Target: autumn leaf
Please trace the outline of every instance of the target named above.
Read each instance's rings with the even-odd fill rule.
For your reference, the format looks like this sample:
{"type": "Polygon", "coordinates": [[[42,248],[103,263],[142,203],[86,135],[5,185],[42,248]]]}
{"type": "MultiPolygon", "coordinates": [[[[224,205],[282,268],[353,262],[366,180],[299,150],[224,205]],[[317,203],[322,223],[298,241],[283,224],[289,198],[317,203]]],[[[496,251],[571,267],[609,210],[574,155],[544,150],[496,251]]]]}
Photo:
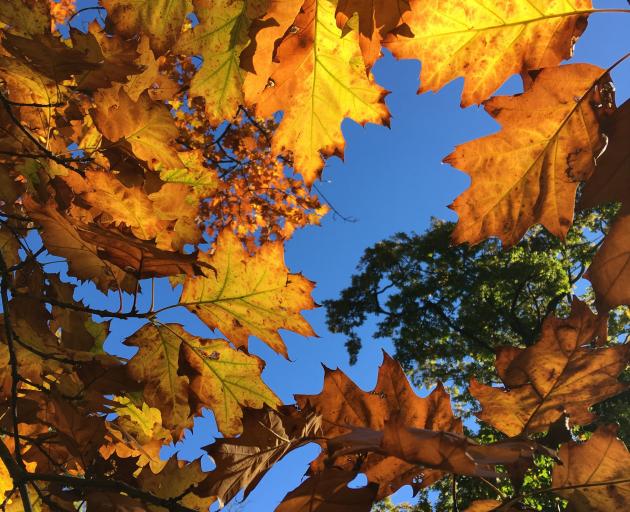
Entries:
{"type": "Polygon", "coordinates": [[[161,250],[152,242],[140,240],[127,236],[116,230],[103,228],[98,225],[94,224],[87,226],[77,226],[78,234],[81,240],[96,247],[96,253],[98,257],[119,267],[137,278],[164,277],[168,276],[185,275],[194,276],[203,275],[204,269],[212,272],[212,267],[197,259],[197,253],[187,254],[182,254],[178,252],[161,250]]]}
{"type": "Polygon", "coordinates": [[[336,469],[329,470],[309,477],[296,489],[285,496],[281,504],[276,508],[276,512],[308,511],[313,512],[369,512],[373,503],[376,499],[376,485],[370,485],[360,488],[350,488],[346,485],[355,478],[356,474],[336,469]]]}
{"type": "Polygon", "coordinates": [[[354,15],[358,15],[359,42],[366,68],[368,72],[374,64],[382,55],[381,46],[386,36],[402,23],[403,15],[410,9],[409,0],[397,0],[393,1],[383,0],[372,0],[368,2],[357,0],[339,0],[336,12],[336,21],[339,28],[344,29],[352,19],[354,15]]]}
{"type": "Polygon", "coordinates": [[[31,199],[26,197],[24,203],[30,216],[43,227],[42,236],[45,246],[53,254],[67,258],[69,267],[69,273],[81,280],[93,280],[99,289],[103,291],[110,289],[121,289],[131,292],[135,290],[135,279],[120,268],[100,258],[96,246],[83,240],[79,234],[75,225],[58,211],[55,204],[51,202],[41,206],[31,199]]]}
{"type": "Polygon", "coordinates": [[[258,95],[267,85],[268,79],[276,65],[274,59],[277,41],[281,39],[290,28],[298,15],[304,0],[267,0],[266,13],[251,21],[249,29],[250,41],[248,45],[240,54],[240,66],[247,72],[244,76],[243,87],[243,96],[249,104],[255,103],[258,95]]]}
{"type": "Polygon", "coordinates": [[[133,37],[137,34],[144,34],[149,37],[151,48],[157,55],[162,55],[172,48],[179,35],[184,24],[186,15],[193,11],[191,0],[102,0],[102,4],[107,10],[107,24],[108,28],[127,38],[133,37]]]}
{"type": "Polygon", "coordinates": [[[160,410],[164,426],[174,432],[177,438],[186,427],[191,426],[191,413],[188,401],[189,378],[179,373],[179,358],[181,342],[181,337],[186,335],[185,331],[179,326],[167,328],[160,328],[152,324],[147,324],[124,341],[126,345],[139,347],[138,353],[128,362],[128,369],[131,376],[144,384],[143,397],[147,404],[160,410]]]}
{"type": "Polygon", "coordinates": [[[140,347],[139,351],[130,361],[128,367],[133,378],[145,383],[144,398],[149,405],[161,411],[164,425],[178,434],[189,425],[192,414],[200,412],[202,407],[208,407],[213,411],[220,431],[226,435],[235,435],[241,432],[242,407],[260,408],[265,404],[274,407],[280,404],[279,400],[265,385],[259,377],[264,365],[260,359],[235,350],[222,340],[206,340],[190,335],[179,324],[147,324],[125,341],[127,345],[140,347]]]}
{"type": "MultiPolygon", "coordinates": [[[[454,417],[448,395],[439,384],[427,398],[416,396],[399,364],[385,353],[375,389],[370,392],[363,391],[340,370],[326,370],[322,392],[317,395],[296,395],[296,401],[301,408],[311,407],[322,416],[322,426],[323,436],[344,444],[349,441],[342,436],[349,436],[353,439],[362,432],[382,432],[388,421],[395,419],[397,423],[410,428],[462,433],[462,421],[454,417]]],[[[365,473],[369,481],[378,484],[378,499],[383,498],[404,485],[411,484],[417,490],[438,480],[443,474],[437,471],[420,467],[414,462],[407,462],[396,456],[388,456],[381,453],[371,453],[361,460],[361,471],[365,473]],[[422,478],[417,477],[422,473],[422,478]]],[[[343,455],[336,460],[335,465],[349,469],[357,464],[356,456],[343,455]]],[[[318,460],[321,465],[326,457],[325,452],[318,460]]]]}
{"type": "Polygon", "coordinates": [[[456,0],[410,0],[411,10],[403,14],[404,25],[386,39],[385,46],[399,59],[415,58],[422,62],[421,85],[418,92],[436,91],[459,76],[465,79],[461,103],[463,107],[482,102],[500,87],[511,75],[529,70],[556,66],[563,60],[572,56],[574,43],[586,28],[588,11],[592,6],[590,0],[506,0],[469,3],[456,0]]]}
{"type": "Polygon", "coordinates": [[[234,349],[226,341],[218,339],[209,340],[188,336],[182,341],[181,357],[190,368],[190,389],[192,396],[190,401],[196,405],[196,412],[200,413],[202,408],[206,407],[212,410],[219,429],[225,436],[234,436],[242,431],[242,407],[260,408],[266,405],[273,407],[280,405],[280,400],[264,383],[260,377],[265,363],[259,358],[234,349]]]}
{"type": "Polygon", "coordinates": [[[205,110],[211,124],[217,125],[235,115],[239,105],[243,103],[242,87],[245,71],[240,68],[240,54],[249,42],[248,30],[252,20],[263,14],[264,2],[253,0],[216,0],[209,4],[202,0],[193,0],[199,24],[181,36],[175,49],[179,53],[192,54],[201,54],[203,63],[191,81],[191,95],[203,97],[205,101],[205,110]]]}
{"type": "Polygon", "coordinates": [[[616,426],[600,426],[585,443],[571,442],[562,446],[558,455],[564,464],[555,464],[552,475],[552,485],[556,493],[568,501],[571,508],[577,512],[607,512],[613,510],[623,510],[630,506],[630,455],[624,443],[616,437],[616,426]],[[576,488],[557,489],[572,486],[576,488]],[[601,482],[603,485],[593,485],[601,482]]]}
{"type": "Polygon", "coordinates": [[[323,166],[322,156],[343,155],[344,143],[341,124],[345,117],[364,125],[368,122],[389,125],[389,113],[384,103],[385,90],[376,84],[370,74],[366,75],[358,44],[358,35],[353,31],[341,37],[342,32],[336,25],[334,16],[336,5],[335,0],[307,0],[288,33],[278,44],[275,55],[278,63],[271,73],[264,89],[258,92],[257,97],[250,97],[250,102],[256,104],[256,114],[264,118],[272,116],[279,111],[284,111],[282,122],[273,137],[273,151],[278,154],[289,149],[293,154],[293,165],[309,186],[318,177],[323,166]]]}
{"type": "Polygon", "coordinates": [[[170,432],[163,427],[160,411],[143,403],[138,407],[126,397],[115,397],[113,400],[112,411],[119,416],[111,422],[107,423],[108,434],[111,439],[109,444],[101,446],[100,452],[106,459],[114,451],[120,458],[133,457],[138,457],[137,464],[140,469],[148,464],[152,472],[157,473],[163,469],[167,462],[160,457],[160,452],[163,446],[173,441],[170,432]]]}
{"type": "Polygon", "coordinates": [[[45,33],[50,30],[50,12],[47,3],[37,0],[7,0],[0,3],[0,22],[10,27],[11,32],[21,35],[31,36],[45,33]]]}
{"type": "Polygon", "coordinates": [[[293,406],[281,406],[276,410],[266,407],[259,409],[244,409],[243,424],[243,433],[237,438],[221,438],[205,448],[216,464],[216,470],[210,474],[203,484],[203,493],[214,496],[222,503],[227,503],[243,489],[245,499],[272,466],[289,452],[309,442],[311,436],[318,434],[320,427],[320,417],[311,411],[301,411],[293,406]]]}
{"type": "Polygon", "coordinates": [[[117,147],[125,148],[129,145],[129,152],[146,163],[153,170],[182,168],[183,164],[174,148],[173,141],[178,135],[177,129],[166,105],[151,100],[147,92],[142,94],[137,102],[133,102],[119,85],[112,88],[99,90],[95,99],[96,107],[91,112],[95,124],[102,134],[117,147]]]}
{"type": "Polygon", "coordinates": [[[489,237],[496,236],[506,245],[514,245],[533,224],[540,223],[550,232],[559,237],[565,236],[572,222],[576,189],[580,181],[588,179],[594,168],[594,158],[602,148],[597,116],[590,102],[596,84],[603,83],[605,72],[597,67],[585,63],[545,69],[539,73],[530,89],[520,95],[495,97],[484,103],[485,110],[504,127],[500,132],[458,146],[444,161],[469,174],[472,180],[471,187],[457,198],[451,207],[459,215],[459,221],[453,233],[454,242],[475,244],[489,237]]]}
{"type": "Polygon", "coordinates": [[[565,411],[572,425],[590,424],[596,416],[589,410],[590,406],[622,391],[627,387],[616,378],[625,367],[630,347],[625,344],[593,349],[588,346],[601,332],[602,319],[593,314],[586,304],[576,299],[573,303],[570,317],[563,319],[551,316],[544,321],[540,338],[535,344],[527,348],[506,347],[498,349],[496,363],[497,371],[506,387],[500,388],[484,385],[473,379],[469,389],[471,393],[483,406],[478,418],[509,436],[545,431],[548,427],[562,416],[565,411]]]}
{"type": "Polygon", "coordinates": [[[217,237],[215,254],[209,255],[200,254],[198,259],[216,269],[216,274],[208,271],[204,277],[185,279],[180,303],[196,314],[207,325],[213,329],[218,328],[236,347],[247,347],[249,335],[255,335],[277,352],[287,357],[287,350],[278,332],[279,329],[286,329],[305,336],[315,336],[313,330],[300,314],[300,310],[311,309],[316,306],[309,294],[315,285],[299,274],[289,274],[284,263],[283,248],[280,242],[265,243],[254,256],[248,255],[241,243],[229,230],[225,230],[217,237]]]}
{"type": "Polygon", "coordinates": [[[599,250],[594,257],[592,263],[585,276],[589,279],[596,294],[598,310],[606,311],[620,305],[630,305],[630,202],[620,213],[613,223],[599,250]]]}
{"type": "Polygon", "coordinates": [[[489,512],[497,508],[501,505],[501,501],[493,500],[487,499],[489,500],[476,500],[467,508],[466,508],[464,512],[489,512]]]}
{"type": "Polygon", "coordinates": [[[627,100],[606,122],[603,127],[608,143],[604,153],[597,159],[595,171],[582,190],[579,204],[580,208],[590,208],[617,201],[630,203],[630,195],[627,191],[627,184],[630,179],[630,146],[626,143],[630,138],[630,100],[627,100]]]}

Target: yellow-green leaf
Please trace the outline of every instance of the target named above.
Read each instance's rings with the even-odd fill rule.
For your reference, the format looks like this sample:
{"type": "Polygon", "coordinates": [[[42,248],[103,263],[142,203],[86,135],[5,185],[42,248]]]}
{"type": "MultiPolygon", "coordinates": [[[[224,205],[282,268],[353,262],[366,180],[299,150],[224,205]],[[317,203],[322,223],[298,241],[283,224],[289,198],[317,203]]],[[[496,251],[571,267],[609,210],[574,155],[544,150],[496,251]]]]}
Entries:
{"type": "Polygon", "coordinates": [[[290,274],[285,266],[282,242],[275,242],[264,244],[254,256],[249,255],[238,238],[228,230],[224,230],[217,239],[215,253],[211,255],[200,254],[199,259],[216,269],[216,274],[205,270],[205,276],[185,280],[180,303],[195,313],[209,327],[219,329],[236,347],[247,346],[249,335],[255,335],[280,354],[287,356],[286,348],[278,332],[279,329],[286,329],[307,336],[315,335],[312,328],[300,314],[300,310],[311,309],[316,306],[310,295],[314,284],[299,274],[290,274]]]}

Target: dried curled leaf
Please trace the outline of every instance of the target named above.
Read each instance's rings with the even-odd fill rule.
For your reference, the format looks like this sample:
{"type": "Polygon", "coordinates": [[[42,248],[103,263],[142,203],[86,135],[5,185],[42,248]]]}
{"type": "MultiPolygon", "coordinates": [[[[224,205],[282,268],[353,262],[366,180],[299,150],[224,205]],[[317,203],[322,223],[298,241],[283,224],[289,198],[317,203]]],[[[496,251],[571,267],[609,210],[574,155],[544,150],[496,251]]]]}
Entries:
{"type": "Polygon", "coordinates": [[[477,2],[463,2],[459,0],[410,0],[411,10],[402,15],[405,25],[387,38],[385,45],[397,58],[414,58],[422,61],[421,85],[418,93],[438,90],[457,77],[465,77],[462,99],[462,107],[482,102],[500,87],[510,75],[530,70],[556,66],[563,60],[571,57],[574,43],[586,28],[587,12],[592,6],[590,0],[484,0],[477,2]]]}
{"type": "MultiPolygon", "coordinates": [[[[355,440],[363,432],[382,431],[388,421],[394,419],[404,427],[462,433],[462,421],[454,417],[448,395],[440,384],[427,398],[418,397],[409,384],[399,364],[386,354],[373,392],[365,392],[357,386],[340,370],[326,370],[323,389],[319,395],[296,395],[296,400],[301,408],[311,407],[322,416],[322,429],[324,437],[332,439],[350,436],[355,440]]],[[[361,460],[361,471],[365,473],[369,481],[378,484],[378,499],[383,498],[406,484],[413,484],[415,489],[429,485],[441,478],[442,473],[418,467],[415,463],[405,461],[395,456],[389,456],[378,453],[371,453],[361,460]]],[[[351,470],[359,460],[355,455],[338,456],[333,465],[351,470]]],[[[324,452],[318,460],[321,466],[328,455],[324,452]]]]}
{"type": "Polygon", "coordinates": [[[594,421],[595,415],[588,410],[590,406],[623,391],[627,387],[616,378],[624,368],[630,351],[630,345],[625,344],[593,349],[588,346],[602,331],[606,319],[595,316],[586,305],[576,299],[572,306],[571,314],[566,320],[551,316],[544,321],[540,338],[535,344],[525,349],[510,347],[499,348],[496,361],[497,371],[506,387],[500,388],[484,385],[473,380],[469,388],[472,395],[480,401],[483,410],[477,416],[483,421],[510,436],[544,431],[566,412],[573,425],[584,425],[594,421]]]}
{"type": "Polygon", "coordinates": [[[336,469],[332,469],[323,473],[319,473],[309,477],[295,490],[287,494],[275,512],[369,512],[376,498],[376,486],[372,484],[358,489],[350,488],[346,485],[355,478],[356,474],[336,469]]]}
{"type": "Polygon", "coordinates": [[[594,168],[594,158],[599,152],[602,146],[597,115],[591,103],[597,83],[606,83],[605,71],[590,64],[576,64],[541,70],[530,89],[520,95],[494,97],[484,103],[485,110],[503,126],[500,132],[461,145],[443,161],[470,174],[472,181],[471,187],[458,197],[451,207],[459,216],[459,221],[453,233],[453,242],[474,244],[495,235],[508,245],[517,243],[530,226],[539,223],[556,236],[564,238],[572,222],[576,190],[579,182],[588,179],[594,168]]]}
{"type": "Polygon", "coordinates": [[[608,143],[603,154],[598,158],[595,171],[583,188],[579,204],[580,208],[590,208],[617,201],[630,203],[630,195],[627,184],[630,180],[630,146],[627,142],[630,138],[630,100],[627,101],[608,118],[603,126],[603,131],[607,138],[608,143]]]}
{"type": "Polygon", "coordinates": [[[316,306],[310,295],[314,284],[299,274],[290,274],[286,269],[282,244],[278,242],[267,243],[253,256],[249,255],[238,238],[227,229],[218,236],[215,253],[211,255],[199,254],[199,260],[216,269],[216,273],[209,272],[203,277],[189,278],[185,280],[180,303],[192,311],[211,328],[218,328],[236,347],[247,347],[249,335],[255,335],[276,351],[287,358],[287,350],[278,332],[279,329],[286,329],[305,336],[315,335],[311,327],[300,314],[300,310],[311,309],[316,306]]]}

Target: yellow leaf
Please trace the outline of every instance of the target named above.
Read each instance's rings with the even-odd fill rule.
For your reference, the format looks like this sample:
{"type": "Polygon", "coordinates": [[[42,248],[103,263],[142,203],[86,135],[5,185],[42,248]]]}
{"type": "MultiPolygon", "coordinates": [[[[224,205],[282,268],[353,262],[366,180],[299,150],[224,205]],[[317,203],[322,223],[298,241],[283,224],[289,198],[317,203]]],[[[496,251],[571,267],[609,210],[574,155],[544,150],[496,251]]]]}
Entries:
{"type": "Polygon", "coordinates": [[[188,392],[189,378],[179,374],[179,357],[181,342],[181,333],[171,329],[159,328],[152,324],[147,324],[137,331],[125,341],[126,345],[139,347],[139,352],[128,362],[128,369],[132,378],[143,383],[144,387],[143,397],[147,404],[160,410],[164,426],[180,434],[183,430],[191,425],[188,392]]]}
{"type": "Polygon", "coordinates": [[[96,106],[91,112],[95,124],[101,133],[115,145],[125,147],[125,142],[130,145],[131,153],[141,160],[146,162],[150,169],[161,169],[182,168],[183,164],[175,150],[173,142],[179,133],[176,127],[167,107],[162,103],[152,101],[146,91],[140,95],[138,102],[133,102],[124,90],[119,85],[108,89],[101,89],[95,95],[95,102],[96,106]]]}
{"type": "Polygon", "coordinates": [[[285,266],[282,242],[267,243],[253,256],[248,255],[238,238],[228,230],[224,230],[217,239],[215,253],[211,255],[199,254],[199,260],[215,267],[217,275],[207,270],[205,277],[191,278],[185,280],[180,303],[198,315],[202,321],[212,328],[218,328],[236,347],[247,346],[249,335],[255,335],[280,354],[287,356],[286,348],[277,329],[286,329],[308,337],[314,335],[312,328],[300,314],[300,310],[311,309],[315,306],[310,294],[315,284],[298,274],[290,274],[285,266]]]}
{"type": "Polygon", "coordinates": [[[211,124],[216,125],[233,117],[242,101],[242,85],[245,71],[240,68],[240,54],[249,42],[248,30],[252,19],[262,15],[265,4],[265,0],[194,0],[196,14],[200,23],[181,37],[176,48],[177,53],[201,54],[204,62],[192,79],[190,91],[192,96],[202,96],[205,100],[206,113],[211,124]]]}
{"type": "Polygon", "coordinates": [[[456,0],[411,0],[411,11],[402,15],[407,28],[390,35],[386,41],[386,47],[399,59],[415,58],[422,61],[421,85],[419,92],[436,91],[455,78],[463,76],[465,80],[462,96],[462,106],[480,103],[498,89],[510,75],[528,70],[554,66],[572,55],[573,44],[586,27],[586,12],[592,7],[591,0],[483,0],[475,2],[456,0]]]}
{"type": "Polygon", "coordinates": [[[209,340],[188,336],[182,344],[182,355],[195,373],[191,378],[190,387],[198,408],[207,407],[213,411],[219,430],[226,436],[232,436],[242,433],[242,407],[260,409],[266,404],[274,408],[281,404],[280,400],[264,383],[260,376],[265,364],[259,358],[231,348],[227,342],[219,339],[209,340]]]}
{"type": "Polygon", "coordinates": [[[503,126],[500,132],[460,145],[444,161],[469,174],[472,179],[471,187],[457,198],[452,206],[459,216],[459,221],[453,233],[455,243],[477,243],[488,237],[497,236],[507,245],[515,244],[533,224],[540,223],[555,236],[564,237],[572,223],[577,182],[588,179],[594,168],[594,158],[602,145],[596,113],[591,104],[594,86],[604,75],[603,69],[587,64],[576,64],[541,70],[531,88],[521,95],[493,97],[484,104],[486,111],[503,126]]]}
{"type": "Polygon", "coordinates": [[[312,184],[319,175],[323,166],[322,156],[343,155],[345,143],[341,129],[341,124],[345,117],[363,125],[368,122],[388,125],[390,116],[384,102],[385,90],[375,83],[371,74],[367,74],[359,47],[358,34],[352,31],[343,36],[335,21],[336,0],[306,0],[294,23],[277,47],[276,56],[278,63],[266,84],[266,88],[248,100],[256,105],[256,114],[262,117],[270,117],[279,111],[284,112],[280,125],[273,137],[273,151],[279,153],[288,150],[293,152],[293,160],[296,171],[302,174],[307,184],[312,184]]]}
{"type": "Polygon", "coordinates": [[[117,33],[126,37],[131,37],[137,34],[146,34],[149,38],[152,49],[156,55],[161,55],[171,48],[179,36],[187,14],[192,11],[192,5],[190,0],[102,0],[102,4],[108,11],[107,21],[113,25],[117,33]]]}

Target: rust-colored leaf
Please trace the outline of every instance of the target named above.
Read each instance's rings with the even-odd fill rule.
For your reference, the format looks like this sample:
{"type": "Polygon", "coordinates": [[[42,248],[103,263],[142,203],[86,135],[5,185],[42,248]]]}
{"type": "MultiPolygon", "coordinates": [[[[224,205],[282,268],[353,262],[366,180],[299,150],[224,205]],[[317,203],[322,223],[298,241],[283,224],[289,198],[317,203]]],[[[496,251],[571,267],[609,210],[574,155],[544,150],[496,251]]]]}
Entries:
{"type": "Polygon", "coordinates": [[[503,126],[500,132],[458,146],[444,161],[469,174],[472,180],[471,187],[457,198],[452,206],[459,216],[459,221],[453,233],[453,242],[474,244],[495,235],[508,245],[516,244],[531,225],[539,223],[556,236],[564,237],[572,223],[576,190],[579,182],[589,178],[594,168],[594,157],[600,152],[602,145],[597,116],[591,102],[596,84],[605,81],[604,70],[584,63],[541,70],[531,88],[523,94],[514,96],[498,96],[484,102],[485,110],[503,126]]]}
{"type": "Polygon", "coordinates": [[[499,349],[496,362],[497,371],[506,388],[500,388],[484,385],[472,380],[470,387],[471,394],[481,402],[482,410],[477,416],[483,421],[510,436],[544,431],[566,412],[573,425],[584,425],[593,421],[595,415],[589,410],[590,406],[622,391],[627,387],[617,380],[617,375],[624,369],[630,349],[630,345],[622,344],[599,348],[590,348],[589,344],[601,333],[605,318],[597,318],[585,304],[575,299],[569,318],[561,319],[551,316],[543,324],[541,336],[537,343],[525,349],[510,347],[499,349]]]}
{"type": "Polygon", "coordinates": [[[620,213],[613,223],[599,250],[594,257],[591,265],[587,271],[586,276],[591,282],[596,294],[598,310],[606,311],[620,305],[630,305],[630,203],[620,213]]]}

